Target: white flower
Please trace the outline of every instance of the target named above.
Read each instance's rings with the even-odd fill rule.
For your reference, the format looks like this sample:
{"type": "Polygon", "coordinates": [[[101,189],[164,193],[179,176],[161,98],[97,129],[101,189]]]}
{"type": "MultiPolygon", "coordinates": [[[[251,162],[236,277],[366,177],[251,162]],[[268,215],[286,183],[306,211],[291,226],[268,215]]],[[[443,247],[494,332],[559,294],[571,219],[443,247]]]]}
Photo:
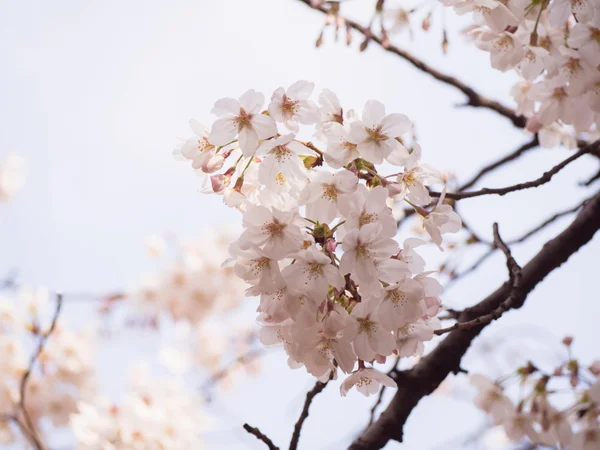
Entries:
{"type": "Polygon", "coordinates": [[[390,332],[385,329],[381,324],[377,313],[378,302],[373,300],[368,301],[364,300],[355,306],[352,311],[351,315],[356,321],[357,325],[356,332],[356,336],[353,341],[354,349],[357,357],[365,361],[371,361],[375,359],[377,355],[388,356],[392,353],[395,347],[394,339],[390,332]]]}
{"type": "Polygon", "coordinates": [[[375,100],[369,100],[364,107],[362,115],[362,121],[356,121],[351,124],[351,141],[357,143],[357,149],[362,158],[374,164],[381,164],[384,158],[395,164],[401,161],[408,156],[408,151],[396,138],[400,137],[411,130],[411,125],[410,120],[403,114],[392,114],[386,115],[384,105],[375,100]]]}
{"type": "Polygon", "coordinates": [[[600,7],[598,7],[593,19],[587,23],[584,21],[578,21],[576,25],[570,31],[567,40],[569,47],[577,49],[588,61],[592,62],[597,59],[600,52],[600,41],[598,38],[600,27],[600,7]]]}
{"type": "MultiPolygon", "coordinates": [[[[470,12],[474,12],[474,18],[477,23],[484,23],[493,31],[498,33],[503,32],[509,25],[518,25],[518,19],[502,2],[495,0],[470,0],[466,1],[459,1],[455,6],[456,13],[460,15],[470,12]]],[[[443,2],[446,4],[449,2],[443,2]]]]}
{"type": "Polygon", "coordinates": [[[363,226],[359,230],[355,229],[347,233],[343,241],[342,246],[344,253],[340,261],[340,272],[344,275],[350,273],[355,280],[365,288],[369,285],[378,284],[379,279],[377,263],[384,259],[388,259],[397,252],[398,248],[397,242],[389,238],[382,235],[382,226],[376,223],[372,223],[363,226]]]}
{"type": "Polygon", "coordinates": [[[284,268],[282,274],[289,284],[301,292],[306,292],[311,296],[318,300],[324,298],[328,291],[330,285],[339,290],[344,286],[344,279],[340,274],[338,268],[332,265],[331,259],[322,252],[318,250],[314,245],[307,249],[299,252],[293,255],[295,262],[284,268]]]}
{"type": "Polygon", "coordinates": [[[233,244],[230,247],[231,254],[236,257],[236,262],[234,268],[236,274],[247,282],[253,285],[248,293],[254,295],[261,293],[267,293],[276,291],[283,285],[283,280],[277,260],[273,259],[264,251],[257,247],[253,247],[244,250],[233,244]]]}
{"type": "Polygon", "coordinates": [[[258,146],[258,141],[274,136],[277,132],[276,124],[272,118],[259,112],[264,104],[264,95],[253,90],[249,90],[237,100],[230,98],[223,98],[216,102],[212,112],[220,118],[213,125],[208,139],[213,145],[222,146],[230,143],[238,136],[239,144],[244,156],[252,156],[258,146]]]}
{"type": "Polygon", "coordinates": [[[258,181],[268,189],[277,192],[286,191],[299,192],[306,184],[308,176],[307,171],[300,157],[302,154],[306,155],[310,154],[309,148],[294,140],[294,134],[290,134],[267,140],[262,142],[257,151],[259,155],[266,154],[259,165],[258,174],[258,181]]]}
{"type": "Polygon", "coordinates": [[[451,206],[443,203],[445,196],[445,187],[436,206],[427,216],[423,217],[423,224],[426,231],[427,231],[431,238],[438,246],[441,250],[442,238],[442,234],[449,233],[455,233],[461,230],[462,224],[460,217],[453,210],[451,206]]]}
{"type": "Polygon", "coordinates": [[[338,234],[338,238],[342,241],[346,230],[351,230],[360,229],[367,224],[376,223],[381,225],[380,236],[391,238],[397,234],[397,224],[387,203],[388,193],[384,187],[379,186],[369,189],[361,184],[353,195],[344,197],[339,203],[339,209],[343,218],[345,219],[345,224],[341,227],[345,232],[338,234]]]}
{"type": "Polygon", "coordinates": [[[384,296],[378,310],[378,317],[381,324],[389,331],[394,331],[409,323],[417,321],[424,313],[424,306],[422,302],[424,295],[424,288],[419,282],[407,277],[403,282],[391,284],[384,288],[384,296]]]}
{"type": "Polygon", "coordinates": [[[489,32],[484,32],[479,37],[475,44],[480,48],[490,52],[490,59],[492,67],[504,72],[517,66],[523,57],[524,53],[522,43],[517,40],[513,34],[506,32],[495,33],[489,32]]]}
{"type": "Polygon", "coordinates": [[[306,81],[297,81],[290,86],[287,91],[282,87],[278,88],[273,94],[268,109],[270,115],[278,122],[282,123],[291,131],[295,133],[299,132],[299,123],[304,124],[315,124],[319,119],[319,110],[315,103],[308,100],[314,89],[314,83],[306,81]]]}
{"type": "Polygon", "coordinates": [[[557,28],[561,28],[573,13],[577,17],[578,21],[587,22],[594,16],[594,2],[591,0],[554,0],[549,7],[549,19],[551,24],[557,28]]]}
{"type": "Polygon", "coordinates": [[[346,396],[348,392],[352,387],[356,386],[359,392],[366,396],[372,395],[378,392],[381,384],[388,387],[396,387],[397,385],[395,381],[387,375],[384,374],[372,368],[361,368],[349,376],[348,376],[340,386],[340,392],[342,396],[346,396]]]}
{"type": "Polygon", "coordinates": [[[434,330],[439,328],[439,320],[434,318],[429,320],[419,320],[413,323],[409,323],[395,331],[396,347],[399,357],[409,357],[422,354],[424,350],[424,342],[429,341],[434,338],[434,330]]]}
{"type": "Polygon", "coordinates": [[[331,360],[334,358],[342,370],[347,373],[351,372],[356,361],[356,357],[351,342],[352,337],[347,331],[349,317],[345,310],[337,304],[334,309],[323,321],[318,323],[313,327],[307,330],[303,330],[303,337],[299,345],[299,349],[303,361],[307,369],[313,376],[320,377],[329,371],[336,369],[331,360]]]}
{"type": "Polygon", "coordinates": [[[503,390],[501,387],[484,376],[479,374],[474,374],[469,376],[470,383],[475,386],[478,392],[474,400],[475,405],[480,409],[491,415],[495,424],[498,424],[511,415],[514,410],[513,402],[503,394],[503,390]]]}
{"type": "Polygon", "coordinates": [[[208,139],[210,132],[204,125],[193,119],[189,123],[195,135],[186,140],[180,145],[173,150],[173,154],[176,159],[190,160],[194,169],[199,173],[214,173],[222,167],[225,161],[222,155],[216,153],[216,147],[208,139]]]}
{"type": "Polygon", "coordinates": [[[326,172],[313,172],[310,182],[300,194],[299,202],[306,205],[306,217],[315,221],[323,223],[330,223],[338,214],[338,203],[345,194],[353,193],[356,189],[358,182],[358,178],[353,173],[343,170],[334,174],[326,172]]]}
{"type": "Polygon", "coordinates": [[[270,209],[263,206],[255,206],[248,209],[243,216],[243,224],[246,229],[239,238],[240,249],[244,250],[254,246],[262,247],[264,254],[275,260],[281,259],[290,253],[298,251],[303,243],[303,235],[298,224],[302,224],[301,219],[296,211],[281,211],[274,207],[270,209]]]}
{"type": "Polygon", "coordinates": [[[335,122],[331,122],[325,127],[323,133],[327,142],[327,147],[324,153],[325,161],[333,168],[340,168],[360,157],[357,148],[356,142],[352,141],[349,127],[335,122]]]}
{"type": "Polygon", "coordinates": [[[584,427],[579,431],[575,434],[574,434],[569,447],[569,450],[596,450],[600,449],[600,430],[596,427],[584,427]]]}
{"type": "Polygon", "coordinates": [[[426,187],[432,184],[441,182],[441,176],[439,172],[427,165],[421,164],[420,160],[422,151],[420,146],[416,145],[407,160],[404,167],[404,172],[397,176],[397,181],[400,187],[396,199],[400,200],[406,197],[412,202],[417,204],[424,205],[429,204],[431,200],[429,193],[426,187]]]}

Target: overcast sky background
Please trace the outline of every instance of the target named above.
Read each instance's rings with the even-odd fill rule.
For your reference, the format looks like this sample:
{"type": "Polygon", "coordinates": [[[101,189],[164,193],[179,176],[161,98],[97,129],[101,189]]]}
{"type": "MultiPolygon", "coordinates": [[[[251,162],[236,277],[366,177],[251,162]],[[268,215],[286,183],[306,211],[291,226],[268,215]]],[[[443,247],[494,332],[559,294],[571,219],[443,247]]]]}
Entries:
{"type": "MultiPolygon", "coordinates": [[[[176,1],[0,0],[0,120],[0,161],[13,149],[27,160],[27,185],[11,203],[0,205],[0,275],[15,266],[22,282],[72,292],[105,292],[124,288],[152,266],[142,247],[146,235],[170,231],[182,237],[194,237],[206,228],[239,221],[238,213],[223,206],[220,197],[198,194],[200,181],[187,165],[174,161],[170,154],[178,136],[187,137],[190,117],[210,124],[213,101],[224,96],[237,97],[251,87],[270,96],[273,90],[303,78],[336,91],[344,106],[361,109],[367,99],[381,100],[389,112],[404,112],[415,122],[425,161],[464,180],[483,164],[511,151],[530,138],[490,111],[454,107],[464,100],[462,94],[413,69],[409,64],[371,44],[365,53],[358,53],[359,36],[351,48],[336,44],[328,33],[321,49],[313,47],[324,17],[294,0],[180,0],[176,1]]],[[[595,291],[600,238],[596,238],[535,290],[521,311],[509,314],[486,331],[486,337],[533,335],[555,349],[563,334],[576,334],[576,353],[592,359],[600,306],[595,291]]],[[[282,447],[289,439],[307,390],[314,382],[302,371],[290,371],[281,352],[266,357],[263,377],[247,380],[210,407],[216,418],[215,429],[206,436],[210,448],[260,449],[264,446],[240,428],[245,420],[258,427],[282,447]]],[[[498,221],[504,238],[510,239],[594,191],[574,186],[597,169],[596,163],[582,157],[542,188],[503,197],[465,200],[460,211],[478,233],[491,239],[491,223],[498,221]]],[[[508,92],[514,77],[490,69],[487,56],[463,41],[456,31],[463,22],[446,13],[451,39],[449,56],[440,53],[439,10],[429,35],[417,30],[413,41],[403,34],[398,42],[441,70],[454,75],[489,96],[511,104],[508,92]]],[[[355,394],[341,399],[336,382],[315,400],[302,434],[301,449],[343,449],[366,422],[372,400],[355,394]]],[[[477,425],[482,417],[469,405],[441,395],[423,400],[408,421],[405,444],[391,443],[387,448],[428,449],[477,425]]],[[[120,386],[128,360],[154,351],[155,341],[150,335],[134,341],[125,334],[104,344],[100,358],[106,386],[120,386]]],[[[502,255],[496,255],[465,283],[459,283],[442,297],[447,304],[458,307],[477,302],[507,278],[502,255]]],[[[499,186],[535,178],[570,153],[565,149],[536,150],[506,169],[485,179],[481,186],[499,186]]],[[[527,244],[513,249],[517,260],[523,263],[570,221],[566,218],[527,244]]],[[[91,315],[92,305],[73,304],[66,307],[69,320],[82,326],[91,315]]],[[[349,12],[367,18],[373,1],[355,0],[348,3],[349,12]]]]}

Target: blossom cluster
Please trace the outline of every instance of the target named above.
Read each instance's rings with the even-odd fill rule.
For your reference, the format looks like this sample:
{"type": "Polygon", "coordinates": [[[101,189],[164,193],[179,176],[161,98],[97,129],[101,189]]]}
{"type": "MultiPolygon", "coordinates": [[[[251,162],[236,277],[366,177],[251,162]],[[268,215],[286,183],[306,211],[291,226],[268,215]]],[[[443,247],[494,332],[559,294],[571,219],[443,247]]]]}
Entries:
{"type": "Polygon", "coordinates": [[[527,129],[532,132],[539,132],[541,144],[547,147],[562,144],[571,147],[577,146],[574,132],[598,132],[600,125],[600,4],[593,0],[441,0],[444,5],[453,7],[458,14],[472,13],[474,22],[469,30],[476,46],[490,53],[491,66],[502,71],[514,70],[521,78],[513,88],[511,92],[518,106],[517,112],[527,118],[527,129]]]}
{"type": "MultiPolygon", "coordinates": [[[[231,234],[225,230],[207,233],[199,240],[177,242],[176,249],[177,255],[176,259],[159,272],[146,276],[135,286],[130,289],[127,296],[137,310],[156,317],[161,313],[167,313],[175,320],[184,320],[196,325],[213,315],[235,309],[243,298],[244,286],[231,268],[223,267],[218,262],[227,258],[227,247],[232,239],[231,234]]],[[[147,242],[151,253],[158,254],[167,246],[163,240],[155,236],[147,242]]]]}
{"type": "Polygon", "coordinates": [[[600,361],[596,361],[587,368],[576,359],[571,359],[548,373],[530,363],[518,369],[514,376],[505,377],[495,382],[483,375],[475,374],[470,376],[470,381],[478,391],[474,401],[476,406],[491,416],[492,424],[501,427],[510,441],[519,442],[526,439],[540,446],[573,450],[596,449],[600,447],[600,361]],[[516,405],[507,393],[509,382],[519,380],[519,398],[516,405]],[[571,400],[566,403],[565,393],[570,395],[571,400]]]}
{"type": "Polygon", "coordinates": [[[3,162],[0,163],[0,202],[7,201],[11,199],[23,186],[24,182],[24,160],[16,154],[10,153],[3,162]]]}
{"type": "Polygon", "coordinates": [[[203,448],[200,434],[206,419],[200,408],[201,399],[184,390],[180,384],[173,380],[160,380],[151,376],[145,365],[135,369],[131,378],[130,388],[118,403],[113,403],[108,398],[98,396],[89,401],[83,401],[78,404],[78,412],[70,417],[70,424],[79,450],[94,450],[98,449],[115,450],[138,449],[159,450],[168,449],[194,450],[203,448]]]}
{"type": "Polygon", "coordinates": [[[14,421],[24,421],[19,406],[21,401],[20,390],[24,374],[31,369],[25,392],[25,407],[32,422],[37,429],[36,433],[40,434],[42,420],[50,421],[56,428],[68,425],[70,415],[76,411],[78,401],[88,398],[94,394],[95,384],[93,359],[94,355],[93,337],[88,333],[79,333],[66,328],[59,321],[38,357],[36,365],[30,368],[30,353],[34,351],[41,336],[48,331],[50,304],[47,291],[43,290],[23,290],[19,296],[19,302],[6,298],[0,298],[0,383],[0,444],[6,445],[14,443],[19,437],[14,421]]]}
{"type": "Polygon", "coordinates": [[[247,296],[259,296],[260,339],[265,344],[283,344],[291,367],[303,366],[314,376],[323,380],[335,375],[338,367],[349,376],[342,386],[342,394],[355,385],[366,395],[376,392],[380,383],[394,385],[390,378],[364,365],[384,362],[390,356],[409,357],[423,353],[423,342],[431,340],[438,325],[441,285],[425,270],[425,262],[414,249],[427,242],[417,238],[406,239],[401,246],[395,239],[397,225],[391,208],[401,202],[415,211],[434,242],[441,247],[443,233],[459,231],[461,219],[444,200],[444,194],[434,203],[426,186],[442,182],[440,173],[422,162],[419,144],[405,146],[412,124],[405,114],[386,114],[384,105],[374,100],[368,101],[361,113],[343,109],[337,96],[325,88],[318,97],[318,106],[311,98],[315,84],[300,80],[286,89],[281,87],[273,93],[267,109],[263,110],[265,99],[263,94],[250,89],[238,99],[224,98],[216,102],[212,112],[219,118],[209,128],[191,120],[194,135],[180,144],[174,152],[177,157],[190,160],[193,168],[204,178],[203,191],[222,195],[226,204],[242,211],[243,232],[230,246],[230,263],[238,276],[250,285],[246,292],[247,296]],[[322,148],[297,136],[306,132],[325,144],[322,148]]]}

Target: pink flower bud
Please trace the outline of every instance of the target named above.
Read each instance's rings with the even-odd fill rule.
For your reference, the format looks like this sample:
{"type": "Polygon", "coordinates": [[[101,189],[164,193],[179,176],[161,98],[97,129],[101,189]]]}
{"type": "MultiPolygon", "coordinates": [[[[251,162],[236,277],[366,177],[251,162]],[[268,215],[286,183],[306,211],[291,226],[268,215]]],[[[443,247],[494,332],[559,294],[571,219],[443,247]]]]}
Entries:
{"type": "Polygon", "coordinates": [[[402,191],[402,186],[398,183],[394,183],[388,182],[386,186],[385,186],[387,189],[390,197],[400,194],[402,191]]]}
{"type": "Polygon", "coordinates": [[[230,181],[230,177],[226,177],[226,176],[222,174],[218,174],[210,177],[212,189],[216,193],[222,192],[229,185],[230,181]]]}
{"type": "Polygon", "coordinates": [[[526,124],[526,129],[527,131],[532,133],[536,133],[542,128],[543,124],[537,120],[538,119],[534,116],[529,119],[528,120],[526,124]]]}
{"type": "Polygon", "coordinates": [[[337,242],[335,241],[336,240],[331,238],[326,241],[325,246],[326,249],[331,252],[335,252],[337,246],[337,242]]]}
{"type": "Polygon", "coordinates": [[[567,346],[567,347],[571,345],[573,341],[573,337],[571,336],[565,336],[562,341],[563,345],[567,346]]]}
{"type": "Polygon", "coordinates": [[[209,159],[202,165],[201,170],[206,173],[213,173],[219,170],[223,167],[225,160],[222,155],[218,154],[209,159]]]}

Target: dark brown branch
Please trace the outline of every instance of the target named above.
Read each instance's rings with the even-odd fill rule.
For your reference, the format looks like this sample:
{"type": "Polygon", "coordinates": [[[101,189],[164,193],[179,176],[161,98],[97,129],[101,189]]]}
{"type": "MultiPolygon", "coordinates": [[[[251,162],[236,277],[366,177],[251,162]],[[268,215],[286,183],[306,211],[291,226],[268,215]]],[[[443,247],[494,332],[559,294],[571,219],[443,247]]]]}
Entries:
{"type": "MultiPolygon", "coordinates": [[[[571,156],[552,168],[537,179],[532,181],[517,184],[502,188],[483,188],[476,191],[453,193],[446,193],[446,198],[456,200],[481,196],[484,195],[498,195],[502,196],[508,193],[540,186],[548,182],[560,171],[569,164],[585,154],[593,154],[600,157],[600,139],[588,145],[587,145],[571,156]]],[[[441,196],[440,192],[430,192],[430,196],[437,197],[441,196]]]]}
{"type": "Polygon", "coordinates": [[[315,396],[321,393],[333,376],[333,370],[329,379],[324,383],[320,381],[317,381],[314,387],[307,393],[303,409],[299,418],[295,425],[289,448],[289,450],[296,450],[298,446],[301,430],[304,422],[309,415],[309,408],[315,396]]]}
{"type": "Polygon", "coordinates": [[[512,256],[510,250],[500,237],[498,229],[498,224],[494,223],[493,227],[494,237],[494,248],[498,248],[502,250],[505,255],[510,278],[511,290],[510,294],[505,301],[501,303],[498,307],[488,314],[483,315],[471,320],[464,322],[456,322],[453,326],[436,330],[435,335],[441,335],[459,329],[466,330],[478,326],[487,324],[500,318],[504,312],[514,307],[514,305],[521,301],[520,283],[521,277],[521,268],[512,256]]]}
{"type": "Polygon", "coordinates": [[[253,435],[258,439],[265,443],[270,450],[279,450],[279,447],[275,446],[272,441],[257,428],[253,427],[246,423],[242,426],[247,432],[253,435]]]}
{"type": "MultiPolygon", "coordinates": [[[[390,440],[402,441],[404,424],[412,411],[421,399],[434,391],[448,374],[458,372],[462,358],[473,341],[484,328],[486,324],[467,329],[453,330],[437,347],[410,370],[397,372],[395,376],[399,388],[390,403],[381,416],[358,437],[349,448],[352,450],[380,449],[390,440]]],[[[600,227],[600,193],[596,193],[584,206],[572,223],[561,233],[545,245],[523,268],[521,272],[520,289],[521,295],[518,301],[513,302],[512,308],[516,309],[521,307],[526,297],[546,276],[559,267],[583,246],[590,241],[600,227]]],[[[513,288],[510,282],[506,282],[488,297],[472,307],[465,309],[459,316],[458,322],[466,322],[494,311],[509,297],[513,288]]]]}
{"type": "Polygon", "coordinates": [[[32,444],[36,450],[43,450],[44,446],[36,431],[35,427],[27,410],[26,405],[26,391],[27,383],[30,377],[36,362],[44,347],[47,340],[54,330],[62,307],[62,294],[58,292],[57,296],[56,307],[49,329],[41,335],[37,348],[30,360],[29,365],[21,380],[20,387],[20,397],[18,407],[23,416],[28,433],[31,439],[32,444]]]}
{"type": "Polygon", "coordinates": [[[519,147],[513,152],[490,164],[484,167],[475,175],[458,189],[459,192],[465,191],[473,186],[482,178],[487,174],[500,167],[516,159],[529,150],[538,147],[539,143],[537,135],[535,135],[533,139],[519,147]]]}
{"type": "MultiPolygon", "coordinates": [[[[466,106],[479,107],[489,109],[509,119],[517,128],[524,128],[526,123],[526,118],[518,114],[513,110],[494,100],[492,100],[478,93],[472,88],[454,77],[450,76],[439,71],[417,58],[407,51],[393,45],[387,41],[373,33],[368,27],[364,27],[360,24],[352,20],[344,18],[344,22],[346,26],[359,32],[366,38],[366,42],[372,41],[378,44],[382,49],[398,56],[408,62],[416,68],[421,71],[428,74],[437,80],[454,87],[466,95],[467,99],[466,106]]],[[[326,14],[332,14],[337,15],[337,11],[329,8],[323,5],[313,5],[310,0],[298,0],[302,3],[314,9],[326,14]]]]}

